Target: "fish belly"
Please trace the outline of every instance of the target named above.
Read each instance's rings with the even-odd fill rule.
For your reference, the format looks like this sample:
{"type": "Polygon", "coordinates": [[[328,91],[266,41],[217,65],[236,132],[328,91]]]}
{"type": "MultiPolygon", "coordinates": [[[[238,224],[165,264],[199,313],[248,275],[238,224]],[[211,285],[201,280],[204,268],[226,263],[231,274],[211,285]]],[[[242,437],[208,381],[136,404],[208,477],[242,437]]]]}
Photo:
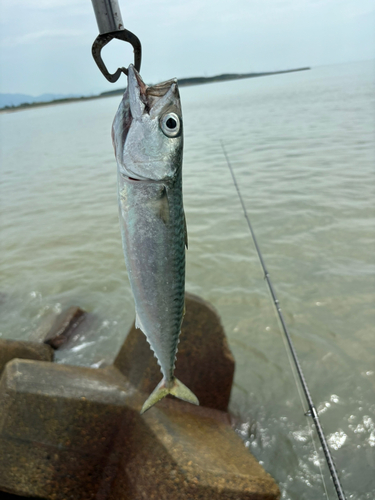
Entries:
{"type": "Polygon", "coordinates": [[[185,251],[184,218],[181,182],[175,182],[171,188],[159,183],[138,182],[119,179],[119,203],[120,221],[125,261],[135,303],[137,327],[141,328],[156,355],[164,377],[167,381],[172,380],[175,360],[183,316],[184,306],[185,272],[185,251]]]}

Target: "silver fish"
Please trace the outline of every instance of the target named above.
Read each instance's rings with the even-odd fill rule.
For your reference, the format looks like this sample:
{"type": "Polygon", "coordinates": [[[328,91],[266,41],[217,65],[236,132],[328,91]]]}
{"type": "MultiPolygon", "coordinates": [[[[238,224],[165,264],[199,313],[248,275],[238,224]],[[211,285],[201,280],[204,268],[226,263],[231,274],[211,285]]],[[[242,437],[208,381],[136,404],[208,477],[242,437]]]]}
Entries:
{"type": "Polygon", "coordinates": [[[192,404],[200,404],[195,395],[173,375],[184,309],[186,227],[182,196],[182,165],[183,145],[182,118],[180,98],[176,79],[149,87],[145,85],[135,68],[131,64],[128,69],[128,85],[114,120],[112,130],[112,137],[118,168],[118,194],[120,222],[125,261],[136,307],[136,327],[143,331],[160,365],[163,378],[143,405],[141,414],[169,393],[192,404]]]}

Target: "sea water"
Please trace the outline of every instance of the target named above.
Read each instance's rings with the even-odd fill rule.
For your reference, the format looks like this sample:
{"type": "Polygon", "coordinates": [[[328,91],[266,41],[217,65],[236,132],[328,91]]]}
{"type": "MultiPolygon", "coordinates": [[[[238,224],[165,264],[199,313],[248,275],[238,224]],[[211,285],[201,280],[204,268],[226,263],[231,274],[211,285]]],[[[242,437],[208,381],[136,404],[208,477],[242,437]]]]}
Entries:
{"type": "MultiPolygon", "coordinates": [[[[374,199],[375,175],[375,62],[362,62],[343,65],[318,67],[308,71],[192,87],[181,88],[185,139],[183,175],[185,207],[189,237],[186,289],[210,301],[220,313],[237,365],[230,406],[237,431],[247,447],[279,483],[283,500],[315,500],[325,496],[322,474],[330,498],[336,498],[327,469],[310,418],[305,416],[306,404],[301,402],[273,306],[221,146],[223,141],[235,172],[260,247],[269,270],[348,499],[369,500],[375,498],[375,220],[374,199]]],[[[0,115],[0,225],[1,233],[0,334],[2,338],[35,339],[51,317],[71,305],[78,305],[90,313],[91,327],[56,354],[58,362],[99,367],[112,362],[134,318],[134,307],[122,253],[116,200],[116,166],[110,138],[111,124],[120,100],[120,96],[98,100],[43,107],[0,115]]]]}

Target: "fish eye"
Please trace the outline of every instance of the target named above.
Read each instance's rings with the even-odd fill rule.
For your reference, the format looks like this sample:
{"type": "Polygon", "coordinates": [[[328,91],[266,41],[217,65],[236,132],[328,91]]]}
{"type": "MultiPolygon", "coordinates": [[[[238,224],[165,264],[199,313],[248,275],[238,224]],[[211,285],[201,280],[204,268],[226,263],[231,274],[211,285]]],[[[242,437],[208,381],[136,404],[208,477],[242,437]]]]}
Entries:
{"type": "Polygon", "coordinates": [[[168,113],[162,117],[160,124],[163,132],[167,137],[175,137],[179,134],[180,130],[180,120],[177,114],[170,112],[172,113],[168,113]]]}

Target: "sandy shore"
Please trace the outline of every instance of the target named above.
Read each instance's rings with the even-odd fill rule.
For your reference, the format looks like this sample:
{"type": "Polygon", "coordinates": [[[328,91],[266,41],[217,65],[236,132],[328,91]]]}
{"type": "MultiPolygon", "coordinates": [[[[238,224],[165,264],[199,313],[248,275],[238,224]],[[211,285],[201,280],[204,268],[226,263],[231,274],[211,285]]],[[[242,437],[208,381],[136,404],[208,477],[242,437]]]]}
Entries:
{"type": "MultiPolygon", "coordinates": [[[[301,71],[309,70],[310,66],[301,68],[280,71],[256,73],[238,74],[224,74],[211,77],[196,77],[179,79],[178,82],[180,87],[213,83],[249,78],[274,75],[279,74],[301,71]]],[[[123,94],[125,88],[104,92],[98,95],[67,98],[45,102],[27,103],[16,106],[0,108],[0,113],[7,113],[31,109],[36,107],[40,107],[84,101],[110,97],[123,94]]]]}

